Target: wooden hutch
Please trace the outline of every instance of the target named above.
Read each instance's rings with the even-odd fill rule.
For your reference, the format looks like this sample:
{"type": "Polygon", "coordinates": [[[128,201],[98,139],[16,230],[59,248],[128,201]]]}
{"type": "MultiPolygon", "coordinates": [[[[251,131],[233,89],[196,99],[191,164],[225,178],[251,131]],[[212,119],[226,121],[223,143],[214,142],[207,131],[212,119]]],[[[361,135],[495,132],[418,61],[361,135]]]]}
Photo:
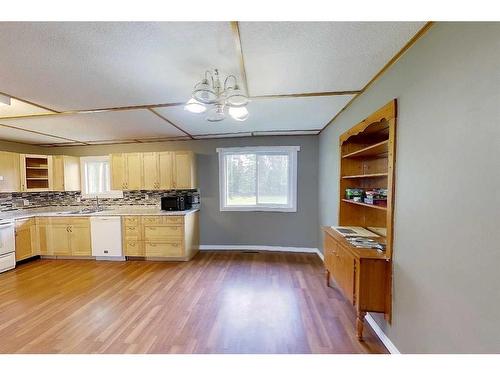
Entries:
{"type": "Polygon", "coordinates": [[[332,277],[336,285],[357,311],[357,338],[362,340],[364,318],[367,312],[375,312],[384,313],[385,318],[390,321],[391,313],[392,267],[391,263],[392,257],[395,145],[397,103],[395,99],[340,136],[339,141],[340,152],[339,201],[339,209],[338,220],[339,226],[349,226],[362,227],[374,232],[374,241],[387,244],[384,252],[374,249],[354,247],[339,233],[331,227],[324,227],[324,248],[327,285],[329,286],[332,277]],[[387,189],[387,204],[376,205],[346,198],[346,189],[387,189]]]}

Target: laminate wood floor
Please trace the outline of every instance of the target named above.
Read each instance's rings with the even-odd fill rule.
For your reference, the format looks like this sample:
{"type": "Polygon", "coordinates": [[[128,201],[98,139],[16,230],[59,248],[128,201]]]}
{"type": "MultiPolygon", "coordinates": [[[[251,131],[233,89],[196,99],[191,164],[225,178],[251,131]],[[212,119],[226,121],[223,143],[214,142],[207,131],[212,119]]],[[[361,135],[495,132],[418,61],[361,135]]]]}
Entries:
{"type": "Polygon", "coordinates": [[[37,260],[21,265],[14,270],[0,275],[0,353],[386,353],[385,349],[370,327],[365,328],[365,342],[359,343],[355,336],[355,312],[336,289],[325,287],[322,261],[314,254],[285,253],[201,252],[192,261],[184,263],[139,261],[115,262],[99,262],[88,260],[37,260]]]}

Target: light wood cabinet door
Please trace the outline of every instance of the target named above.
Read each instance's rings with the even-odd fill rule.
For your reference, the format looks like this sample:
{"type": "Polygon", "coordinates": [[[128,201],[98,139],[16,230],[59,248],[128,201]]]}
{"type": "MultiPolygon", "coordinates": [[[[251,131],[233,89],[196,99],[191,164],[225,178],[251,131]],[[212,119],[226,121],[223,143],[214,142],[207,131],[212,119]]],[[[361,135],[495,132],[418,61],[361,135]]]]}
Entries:
{"type": "Polygon", "coordinates": [[[140,241],[132,240],[125,240],[124,243],[124,252],[125,256],[129,256],[144,257],[145,255],[144,247],[144,243],[140,241]]]}
{"type": "Polygon", "coordinates": [[[70,238],[69,227],[66,223],[61,223],[59,224],[51,224],[48,228],[48,252],[54,255],[65,256],[71,256],[70,238]]]}
{"type": "Polygon", "coordinates": [[[92,256],[91,246],[91,242],[90,225],[82,224],[78,224],[76,225],[70,225],[69,227],[70,239],[71,255],[76,256],[92,256]]]}
{"type": "Polygon", "coordinates": [[[52,177],[50,187],[51,191],[65,191],[64,180],[64,157],[61,155],[52,156],[52,177]]]}
{"type": "Polygon", "coordinates": [[[110,154],[111,180],[111,190],[126,190],[126,165],[125,155],[120,153],[121,154],[110,154]]]}
{"type": "Polygon", "coordinates": [[[142,188],[146,190],[156,190],[160,188],[159,171],[159,154],[155,152],[148,153],[143,153],[142,157],[143,165],[143,179],[142,188]]]}
{"type": "Polygon", "coordinates": [[[142,186],[142,175],[143,177],[142,168],[142,153],[127,153],[126,156],[126,171],[127,175],[126,186],[126,190],[141,190],[142,186]]]}
{"type": "Polygon", "coordinates": [[[180,257],[184,255],[184,250],[181,241],[171,241],[167,242],[159,241],[145,241],[145,253],[146,257],[180,257]]]}
{"type": "Polygon", "coordinates": [[[21,191],[20,163],[20,158],[19,154],[15,153],[7,152],[0,152],[0,192],[17,192],[21,191]]]}
{"type": "Polygon", "coordinates": [[[353,256],[346,250],[339,245],[337,250],[339,260],[338,264],[338,272],[336,272],[337,281],[339,285],[350,302],[354,303],[355,278],[354,265],[355,260],[353,256]]]}
{"type": "Polygon", "coordinates": [[[64,164],[63,162],[64,174],[64,191],[80,191],[81,189],[80,158],[71,156],[63,156],[64,164]]]}
{"type": "Polygon", "coordinates": [[[16,261],[18,261],[32,257],[34,254],[33,244],[34,234],[33,232],[35,228],[33,221],[33,219],[24,219],[16,221],[15,226],[15,231],[16,261]]]}
{"type": "Polygon", "coordinates": [[[173,152],[159,152],[159,185],[161,190],[167,190],[173,188],[173,152]]]}
{"type": "Polygon", "coordinates": [[[194,156],[192,152],[182,151],[174,152],[173,159],[173,187],[177,189],[190,189],[196,187],[194,168],[194,156]]]}
{"type": "Polygon", "coordinates": [[[36,227],[37,231],[37,245],[38,249],[37,249],[40,255],[53,255],[50,251],[48,237],[48,226],[44,223],[37,223],[36,227]]]}

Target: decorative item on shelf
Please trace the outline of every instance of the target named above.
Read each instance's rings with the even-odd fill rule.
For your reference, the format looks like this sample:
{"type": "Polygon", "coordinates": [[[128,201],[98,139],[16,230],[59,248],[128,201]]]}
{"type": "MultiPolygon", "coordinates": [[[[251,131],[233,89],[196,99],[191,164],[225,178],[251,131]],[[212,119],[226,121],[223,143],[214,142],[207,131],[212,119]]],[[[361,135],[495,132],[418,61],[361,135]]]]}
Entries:
{"type": "Polygon", "coordinates": [[[352,200],[356,202],[362,202],[362,200],[364,196],[364,191],[363,189],[355,188],[349,188],[347,189],[346,190],[346,199],[352,200]]]}
{"type": "Polygon", "coordinates": [[[191,98],[184,107],[185,110],[199,114],[208,112],[206,119],[211,122],[218,122],[226,119],[226,113],[230,115],[235,121],[244,121],[249,117],[249,113],[246,107],[249,102],[248,95],[242,90],[238,84],[237,79],[234,75],[230,75],[225,78],[223,85],[221,85],[218,68],[213,71],[206,71],[204,79],[195,85],[191,98]]]}
{"type": "Polygon", "coordinates": [[[364,203],[369,204],[370,204],[387,207],[387,189],[383,189],[381,188],[379,189],[374,189],[366,191],[365,194],[364,203]]]}

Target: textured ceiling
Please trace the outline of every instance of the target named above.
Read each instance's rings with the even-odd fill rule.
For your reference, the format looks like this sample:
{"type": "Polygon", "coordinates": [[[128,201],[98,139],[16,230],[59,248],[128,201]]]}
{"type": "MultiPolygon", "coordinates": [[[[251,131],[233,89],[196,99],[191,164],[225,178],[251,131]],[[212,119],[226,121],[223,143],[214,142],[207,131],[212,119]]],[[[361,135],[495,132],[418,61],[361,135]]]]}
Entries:
{"type": "Polygon", "coordinates": [[[324,92],[341,91],[357,91],[363,88],[375,75],[418,31],[425,24],[417,22],[353,22],[305,22],[239,22],[239,40],[234,23],[224,22],[0,22],[0,92],[61,112],[72,111],[68,114],[10,119],[4,117],[46,113],[46,109],[15,100],[11,107],[0,107],[0,124],[14,126],[26,132],[0,126],[0,139],[39,144],[75,142],[105,143],[186,137],[188,132],[195,138],[273,134],[314,134],[321,129],[349,102],[353,95],[324,96],[324,92]],[[243,76],[242,61],[245,67],[251,101],[248,107],[250,118],[242,123],[229,118],[219,123],[206,122],[204,115],[198,115],[185,111],[182,105],[154,107],[159,116],[147,109],[121,109],[104,112],[82,113],[77,112],[107,108],[183,103],[189,99],[192,88],[203,76],[205,70],[218,68],[222,75],[235,74],[241,80],[243,76]],[[259,98],[260,95],[298,94],[298,97],[259,98]],[[303,93],[317,93],[321,95],[305,97],[303,93]],[[242,55],[237,46],[241,41],[242,55]]]}
{"type": "Polygon", "coordinates": [[[249,86],[252,95],[281,94],[285,93],[360,90],[418,31],[425,24],[422,22],[241,22],[240,31],[249,86]]]}
{"type": "Polygon", "coordinates": [[[206,114],[194,114],[186,111],[181,107],[158,108],[156,111],[178,124],[182,124],[182,128],[192,135],[209,134],[217,134],[237,132],[252,132],[296,130],[319,130],[332,118],[332,113],[336,113],[342,109],[352,97],[352,95],[339,96],[314,97],[300,98],[260,99],[254,99],[248,104],[249,118],[243,122],[236,121],[229,116],[223,121],[212,123],[206,121],[206,114]]]}
{"type": "Polygon", "coordinates": [[[0,26],[0,51],[4,51],[0,63],[1,91],[60,111],[185,101],[196,81],[201,79],[205,70],[216,67],[227,74],[239,74],[237,56],[229,23],[121,22],[43,22],[39,23],[3,22],[0,26]]]}
{"type": "Polygon", "coordinates": [[[1,124],[9,125],[33,131],[37,131],[58,136],[85,142],[88,141],[96,141],[120,139],[164,138],[185,136],[185,134],[177,129],[148,110],[136,110],[70,115],[39,117],[35,117],[24,119],[4,120],[0,120],[1,124]]]}
{"type": "Polygon", "coordinates": [[[15,116],[32,114],[51,113],[51,112],[44,109],[15,99],[11,99],[11,105],[7,106],[8,105],[0,105],[0,117],[9,116],[15,116]]]}

